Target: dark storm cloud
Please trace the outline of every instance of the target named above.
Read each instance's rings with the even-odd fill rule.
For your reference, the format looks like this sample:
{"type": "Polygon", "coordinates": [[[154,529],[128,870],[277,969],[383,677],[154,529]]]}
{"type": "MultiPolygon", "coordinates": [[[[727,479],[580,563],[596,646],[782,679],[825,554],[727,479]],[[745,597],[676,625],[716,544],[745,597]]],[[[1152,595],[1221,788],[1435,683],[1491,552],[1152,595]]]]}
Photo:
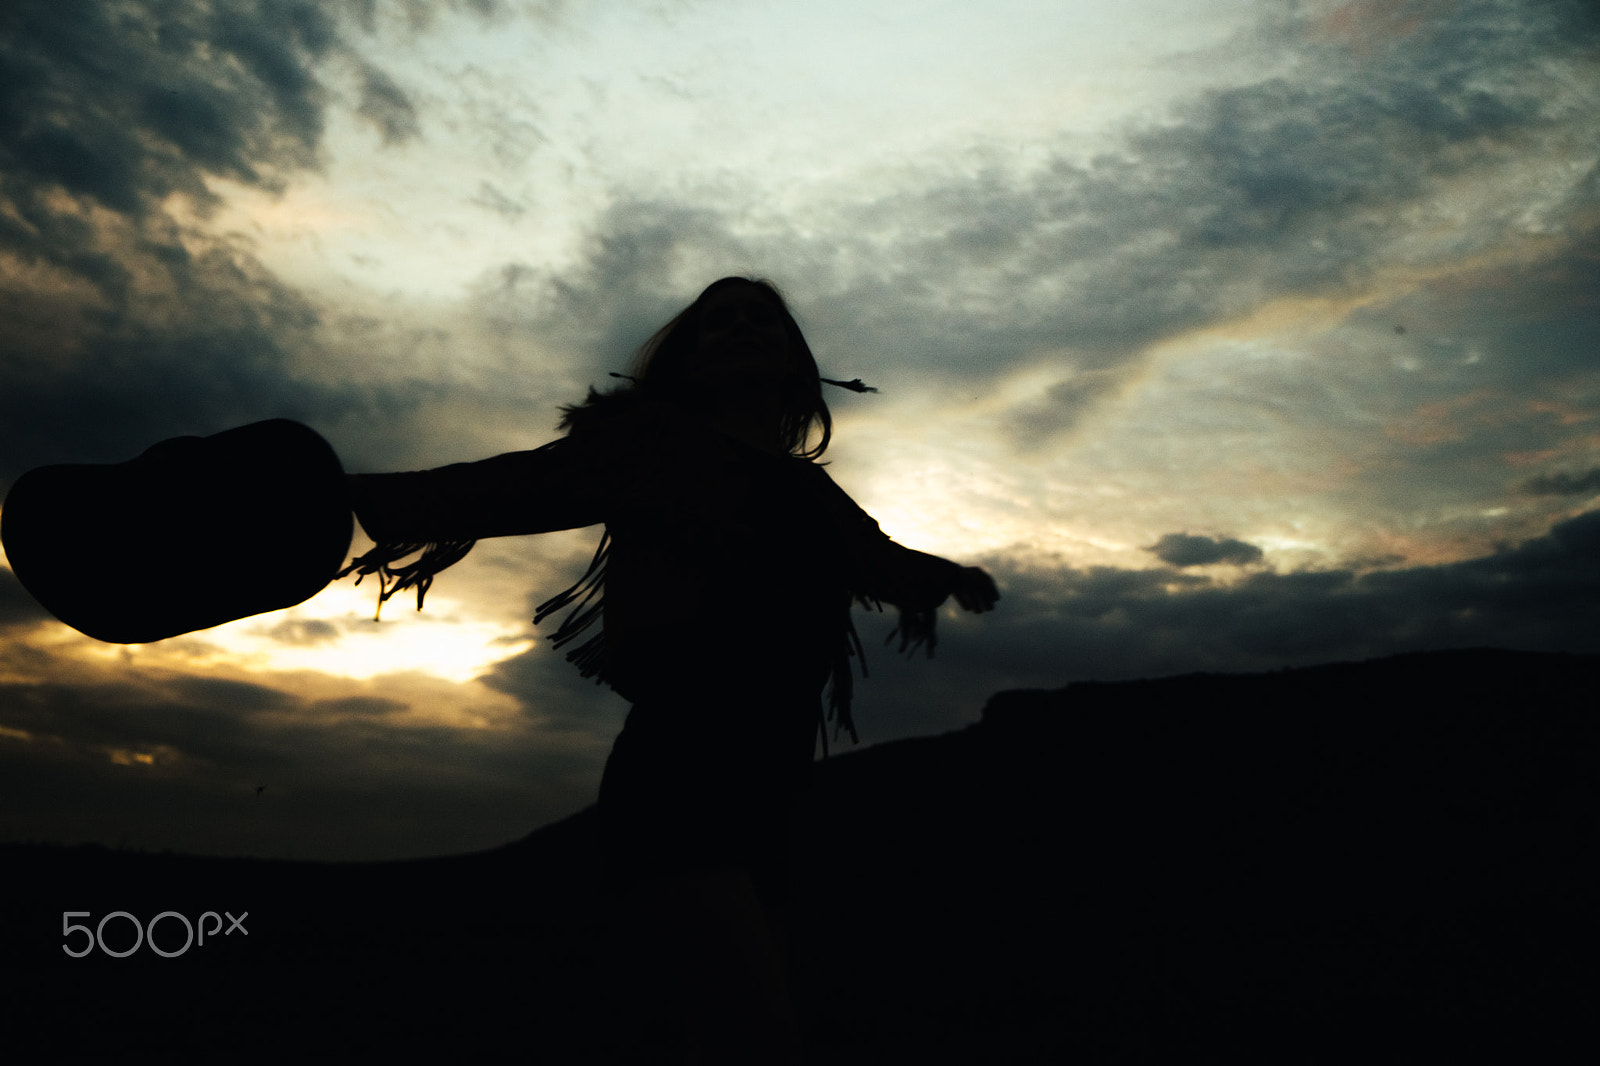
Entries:
{"type": "Polygon", "coordinates": [[[81,236],[49,201],[52,192],[87,198],[116,213],[136,216],[157,212],[162,199],[176,191],[207,200],[201,175],[214,174],[251,184],[272,183],[274,169],[302,167],[313,162],[321,134],[325,92],[312,66],[337,46],[337,36],[326,6],[304,0],[172,0],[162,3],[83,3],[64,6],[41,0],[14,0],[0,14],[0,147],[4,195],[23,223],[6,230],[7,247],[69,266],[82,249],[60,246],[61,237],[81,236]]]}
{"type": "Polygon", "coordinates": [[[411,704],[372,694],[309,699],[263,685],[217,679],[144,677],[132,680],[0,684],[0,775],[6,794],[0,832],[13,839],[109,841],[147,849],[323,859],[394,858],[465,851],[498,845],[591,803],[599,770],[596,753],[563,751],[543,734],[515,726],[484,731],[397,722],[411,704]],[[258,805],[254,787],[268,786],[258,805]]]}
{"type": "Polygon", "coordinates": [[[1242,566],[1262,561],[1263,554],[1260,548],[1233,538],[1213,538],[1182,533],[1165,534],[1153,545],[1145,549],[1152,552],[1163,561],[1175,567],[1187,567],[1223,563],[1242,566]]]}
{"type": "Polygon", "coordinates": [[[1599,510],[1557,524],[1547,534],[1485,556],[1455,563],[1362,573],[1346,570],[1286,573],[1258,572],[1231,586],[1191,579],[1174,587],[1170,571],[1073,570],[1021,572],[998,566],[1006,609],[963,628],[962,641],[948,640],[941,650],[1037,677],[1044,662],[1063,679],[1134,677],[1201,670],[1246,671],[1443,647],[1493,646],[1539,650],[1593,651],[1600,645],[1600,517],[1599,510]]]}
{"type": "Polygon", "coordinates": [[[91,308],[62,299],[37,301],[26,317],[48,317],[79,336],[55,336],[40,328],[14,348],[6,389],[0,393],[0,480],[9,481],[26,469],[48,462],[123,461],[168,436],[211,433],[268,417],[292,417],[315,424],[359,405],[360,397],[297,380],[289,365],[295,353],[316,347],[316,312],[296,293],[261,271],[248,256],[216,248],[185,262],[181,271],[191,279],[168,298],[149,300],[127,315],[99,316],[91,308]]]}
{"type": "Polygon", "coordinates": [[[0,685],[0,724],[54,741],[74,759],[94,759],[104,749],[148,750],[157,748],[180,752],[197,765],[220,765],[249,761],[267,755],[256,729],[258,715],[278,713],[297,704],[293,697],[261,686],[186,677],[171,683],[85,680],[31,684],[19,683],[0,685]]]}
{"type": "MultiPolygon", "coordinates": [[[[204,181],[214,176],[272,191],[318,159],[328,96],[317,70],[331,58],[346,55],[329,5],[303,0],[152,0],[148,2],[59,4],[21,0],[0,6],[0,307],[5,381],[0,391],[0,485],[43,461],[126,459],[166,435],[213,432],[262,417],[331,420],[374,399],[296,379],[292,359],[318,351],[320,318],[309,301],[271,275],[242,246],[180,229],[169,198],[180,193],[202,213],[216,204],[204,181]]],[[[366,68],[365,109],[391,139],[415,130],[415,117],[402,93],[380,70],[366,68]]]]}
{"type": "MultiPolygon", "coordinates": [[[[303,0],[173,0],[151,3],[50,5],[28,1],[0,9],[0,351],[0,492],[21,472],[44,463],[125,461],[164,437],[215,432],[267,417],[297,418],[327,434],[353,469],[386,469],[405,464],[445,427],[467,424],[460,412],[482,406],[487,388],[407,377],[392,384],[337,383],[318,366],[334,361],[333,349],[362,341],[349,316],[332,315],[264,268],[242,241],[182,227],[170,196],[181,193],[204,211],[214,203],[204,181],[213,175],[272,191],[318,160],[329,93],[320,77],[326,67],[356,74],[362,112],[390,142],[416,133],[416,109],[388,74],[359,59],[338,35],[334,6],[303,0]],[[312,382],[297,368],[317,368],[312,382]]],[[[381,339],[401,355],[409,338],[390,331],[381,339]]]]}
{"type": "Polygon", "coordinates": [[[1600,467],[1581,473],[1561,473],[1533,478],[1523,484],[1522,491],[1532,495],[1549,495],[1553,496],[1582,495],[1600,492],[1600,467]]]}

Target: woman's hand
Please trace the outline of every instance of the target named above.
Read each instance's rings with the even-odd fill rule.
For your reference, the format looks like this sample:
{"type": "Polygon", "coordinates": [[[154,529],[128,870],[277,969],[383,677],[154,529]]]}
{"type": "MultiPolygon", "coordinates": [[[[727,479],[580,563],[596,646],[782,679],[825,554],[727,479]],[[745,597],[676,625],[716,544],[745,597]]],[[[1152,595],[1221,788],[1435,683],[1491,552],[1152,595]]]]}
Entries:
{"type": "Polygon", "coordinates": [[[948,590],[928,607],[914,608],[899,604],[899,622],[884,643],[890,643],[899,637],[901,653],[912,654],[922,647],[931,659],[937,643],[936,629],[937,607],[953,594],[962,609],[975,613],[982,613],[992,609],[999,598],[999,592],[992,578],[979,567],[962,567],[937,557],[922,555],[923,559],[934,560],[948,578],[948,590]]]}
{"type": "Polygon", "coordinates": [[[993,580],[985,571],[978,567],[962,567],[957,574],[951,591],[961,608],[972,613],[983,613],[993,609],[1000,596],[998,589],[993,580]]]}

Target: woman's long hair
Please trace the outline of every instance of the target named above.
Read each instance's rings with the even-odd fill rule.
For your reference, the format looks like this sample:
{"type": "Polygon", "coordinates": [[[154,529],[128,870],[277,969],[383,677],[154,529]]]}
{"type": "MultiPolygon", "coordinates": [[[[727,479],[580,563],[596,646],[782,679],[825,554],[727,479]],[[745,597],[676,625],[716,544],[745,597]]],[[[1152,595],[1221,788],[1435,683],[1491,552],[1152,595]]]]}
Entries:
{"type": "MultiPolygon", "coordinates": [[[[686,308],[655,333],[639,349],[631,368],[632,383],[617,390],[611,395],[633,391],[656,395],[690,408],[694,407],[694,389],[698,387],[688,376],[689,364],[697,352],[702,316],[711,296],[735,286],[749,286],[779,308],[792,359],[790,372],[783,377],[780,389],[779,439],[787,452],[803,458],[816,459],[822,455],[831,440],[831,415],[822,394],[820,373],[812,352],[781,294],[770,281],[731,275],[713,282],[686,308]],[[821,436],[811,447],[814,426],[821,436]]],[[[567,408],[563,425],[570,425],[579,408],[567,408]]],[[[584,408],[601,398],[592,392],[584,408]]]]}

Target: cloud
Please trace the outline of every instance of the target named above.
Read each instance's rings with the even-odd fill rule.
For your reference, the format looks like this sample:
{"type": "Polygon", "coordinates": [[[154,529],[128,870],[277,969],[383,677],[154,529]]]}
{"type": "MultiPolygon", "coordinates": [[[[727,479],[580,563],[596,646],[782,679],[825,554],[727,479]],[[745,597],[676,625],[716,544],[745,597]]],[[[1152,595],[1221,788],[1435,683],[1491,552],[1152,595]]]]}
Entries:
{"type": "Polygon", "coordinates": [[[1557,524],[1547,534],[1484,556],[1455,563],[1359,573],[1348,570],[1253,574],[1235,585],[1192,584],[1169,589],[1158,572],[1068,571],[1050,578],[1017,579],[1039,590],[1024,597],[1023,616],[1053,615],[1061,653],[1084,669],[1088,653],[1106,649],[1108,637],[1123,645],[1114,657],[1127,671],[1165,661],[1170,669],[1252,670],[1306,662],[1373,656],[1405,650],[1484,645],[1550,650],[1589,650],[1596,645],[1595,621],[1600,618],[1600,512],[1591,512],[1557,524]]]}
{"type": "Polygon", "coordinates": [[[0,630],[29,626],[52,618],[23,587],[11,570],[0,566],[0,630]]]}
{"type": "Polygon", "coordinates": [[[1522,491],[1532,495],[1566,496],[1575,495],[1584,495],[1600,492],[1600,467],[1580,473],[1559,473],[1532,478],[1523,484],[1522,491]]]}
{"type": "Polygon", "coordinates": [[[298,705],[298,701],[285,692],[263,684],[230,679],[196,676],[185,676],[167,681],[165,687],[184,704],[252,715],[286,711],[298,705]]]}
{"type": "Polygon", "coordinates": [[[181,199],[202,217],[219,203],[208,182],[216,177],[271,191],[318,160],[328,94],[315,69],[342,47],[326,6],[299,0],[231,0],[59,5],[19,0],[0,17],[0,277],[0,308],[7,320],[7,387],[0,391],[0,481],[44,460],[71,458],[125,459],[162,436],[220,429],[275,412],[303,418],[345,404],[330,392],[295,380],[289,356],[315,346],[317,313],[303,297],[271,276],[240,243],[188,230],[173,212],[181,199]]]}
{"type": "Polygon", "coordinates": [[[403,90],[382,69],[364,64],[362,71],[361,94],[357,112],[375,126],[387,146],[401,144],[417,136],[420,131],[416,110],[403,90]]]}
{"type": "Polygon", "coordinates": [[[487,181],[481,181],[477,193],[468,201],[477,206],[482,207],[499,215],[509,223],[523,216],[527,209],[525,205],[514,200],[487,181]]]}
{"type": "Polygon", "coordinates": [[[563,744],[513,721],[472,728],[440,726],[417,716],[419,706],[444,700],[491,705],[499,698],[484,690],[402,678],[357,685],[334,678],[296,677],[312,694],[235,678],[183,676],[80,664],[54,672],[72,680],[0,684],[0,774],[8,783],[8,807],[0,816],[0,832],[13,839],[110,841],[148,849],[324,859],[394,858],[459,852],[498,845],[592,803],[603,753],[563,744]],[[258,807],[254,789],[269,786],[258,807]]]}
{"type": "Polygon", "coordinates": [[[580,675],[575,667],[565,661],[563,652],[552,648],[547,641],[542,641],[532,649],[496,663],[488,674],[478,679],[485,686],[515,698],[538,729],[548,734],[568,734],[567,742],[590,751],[601,760],[626,716],[626,705],[619,696],[580,675]]]}
{"type": "Polygon", "coordinates": [[[23,223],[6,229],[6,247],[49,257],[70,268],[83,250],[56,194],[133,217],[156,213],[167,196],[178,191],[209,202],[202,175],[213,174],[249,184],[272,185],[280,173],[312,164],[321,138],[325,91],[312,66],[339,46],[336,29],[324,5],[298,0],[184,0],[159,5],[86,3],[64,9],[43,0],[16,0],[0,18],[0,74],[9,88],[0,115],[0,142],[6,146],[4,195],[23,223]]]}
{"type": "MultiPolygon", "coordinates": [[[[291,367],[296,356],[317,347],[315,310],[299,295],[260,270],[247,254],[216,246],[195,255],[182,251],[183,285],[158,293],[131,293],[129,313],[108,314],[88,303],[60,297],[35,301],[19,314],[26,339],[14,347],[7,389],[0,393],[0,478],[11,479],[23,470],[49,461],[123,461],[162,438],[212,432],[279,415],[313,422],[349,411],[361,401],[335,388],[299,380],[291,367]]],[[[11,292],[13,309],[25,302],[11,292]]],[[[124,227],[116,235],[134,240],[124,227]]]]}
{"type": "Polygon", "coordinates": [[[272,627],[266,634],[271,639],[294,646],[315,646],[335,642],[340,638],[340,630],[331,623],[318,619],[288,619],[272,627]]]}
{"type": "MultiPolygon", "coordinates": [[[[392,76],[358,54],[343,32],[343,8],[302,0],[197,0],[59,5],[23,0],[0,10],[0,317],[5,320],[5,382],[0,391],[0,489],[25,469],[51,462],[121,462],[164,437],[215,432],[267,417],[297,418],[342,441],[361,465],[430,450],[429,441],[475,421],[458,413],[504,395],[475,382],[430,380],[371,361],[354,313],[331,308],[279,279],[259,261],[247,235],[220,232],[209,224],[229,182],[273,194],[323,162],[326,115],[332,105],[348,106],[395,145],[418,135],[420,112],[392,76]],[[359,372],[333,373],[343,359],[359,372]]],[[[405,315],[385,324],[383,342],[397,360],[426,333],[438,348],[453,346],[440,324],[405,315]]],[[[485,18],[500,18],[498,6],[468,3],[462,9],[485,18]]]]}
{"type": "Polygon", "coordinates": [[[1165,534],[1153,545],[1145,549],[1154,553],[1163,561],[1179,568],[1222,563],[1243,566],[1262,561],[1263,553],[1259,547],[1232,538],[1218,539],[1181,533],[1165,534]]]}
{"type": "Polygon", "coordinates": [[[570,330],[589,351],[625,352],[716,275],[750,270],[787,282],[842,374],[887,378],[914,371],[918,383],[979,384],[1045,364],[1056,372],[1007,416],[1014,444],[1031,452],[1125,392],[1155,344],[1244,316],[1275,300],[1358,294],[1387,271],[1443,269],[1521,233],[1564,230],[1583,203],[1584,174],[1600,142],[1586,116],[1600,106],[1600,94],[1573,33],[1590,19],[1577,6],[1474,3],[1436,14],[1428,32],[1357,50],[1313,32],[1311,15],[1273,21],[1253,46],[1294,57],[1294,73],[1201,92],[1163,120],[1132,128],[1091,156],[1063,142],[1045,165],[1026,172],[979,153],[879,185],[859,180],[842,196],[777,219],[711,185],[669,201],[656,192],[617,189],[576,269],[557,276],[525,268],[514,290],[523,311],[551,330],[570,330]],[[1532,195],[1512,181],[1534,158],[1551,162],[1532,195]]]}
{"type": "Polygon", "coordinates": [[[723,275],[757,269],[762,257],[756,247],[729,233],[728,218],[713,209],[652,200],[618,202],[606,210],[587,238],[577,265],[558,274],[519,263],[506,264],[485,278],[479,287],[486,310],[502,322],[535,328],[558,345],[623,360],[705,286],[723,275]]]}
{"type": "Polygon", "coordinates": [[[379,718],[393,715],[409,710],[409,704],[390,698],[371,696],[348,696],[315,701],[311,706],[314,711],[323,712],[340,717],[379,718]]]}
{"type": "Polygon", "coordinates": [[[1017,688],[1055,689],[1074,681],[1150,678],[1198,672],[1242,673],[1379,657],[1406,651],[1483,647],[1586,653],[1600,652],[1600,510],[1557,523],[1546,534],[1462,562],[1361,573],[1346,569],[1284,573],[1261,570],[1229,585],[1170,569],[1056,568],[998,558],[983,561],[1003,590],[997,610],[977,617],[944,610],[936,659],[905,659],[881,644],[893,619],[858,612],[857,625],[865,644],[871,676],[857,684],[856,715],[865,742],[938,732],[971,723],[993,692],[1017,688]]]}
{"type": "Polygon", "coordinates": [[[1036,447],[1057,433],[1070,430],[1105,398],[1118,391],[1124,376],[1116,370],[1077,370],[1048,388],[1041,400],[1024,405],[1010,412],[1008,428],[1011,438],[1024,448],[1036,447]]]}
{"type": "MultiPolygon", "coordinates": [[[[939,264],[935,298],[981,284],[998,306],[1012,306],[1017,353],[1051,344],[1118,361],[1154,340],[1235,314],[1273,296],[1342,289],[1399,256],[1429,252],[1399,248],[1407,233],[1395,224],[1405,210],[1430,210],[1443,185],[1478,170],[1506,165],[1521,151],[1558,152],[1564,112],[1594,93],[1503,77],[1535,54],[1562,54],[1539,24],[1501,19],[1353,61],[1347,56],[1308,55],[1320,78],[1276,79],[1204,93],[1163,125],[1131,134],[1121,152],[1080,163],[1062,159],[1026,184],[1011,188],[994,180],[930,192],[957,226],[913,245],[925,253],[910,260],[939,264]],[[1005,246],[1002,270],[988,269],[997,241],[1005,246]]],[[[1503,218],[1529,206],[1506,197],[1488,215],[1453,230],[1450,256],[1497,240],[1503,218]]]]}

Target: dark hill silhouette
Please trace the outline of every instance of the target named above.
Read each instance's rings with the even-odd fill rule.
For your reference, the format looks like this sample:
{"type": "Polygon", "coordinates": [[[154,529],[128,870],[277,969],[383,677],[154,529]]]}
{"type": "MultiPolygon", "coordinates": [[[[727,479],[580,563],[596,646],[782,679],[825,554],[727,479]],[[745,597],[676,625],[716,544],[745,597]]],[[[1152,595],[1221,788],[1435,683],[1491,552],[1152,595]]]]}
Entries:
{"type": "MultiPolygon", "coordinates": [[[[1597,821],[1595,684],[1600,657],[1478,649],[1413,655],[1256,675],[1203,675],[995,695],[979,724],[942,736],[889,743],[826,761],[801,818],[796,878],[796,973],[811,1062],[1314,1062],[1445,1061],[1468,1054],[1555,1062],[1600,998],[1595,914],[1597,821]]],[[[90,847],[5,846],[4,959],[14,983],[7,1010],[57,1046],[93,1057],[140,1048],[214,1059],[368,1060],[407,1050],[465,1061],[649,1061],[654,1032],[619,1032],[608,1009],[638,989],[609,966],[613,900],[599,883],[590,810],[492,852],[412,862],[339,865],[135,854],[90,847]],[[125,959],[63,954],[62,911],[199,914],[249,910],[247,929],[166,960],[144,948],[125,959]]],[[[182,945],[182,927],[169,920],[159,935],[169,949],[182,945]]],[[[118,918],[106,935],[131,945],[132,927],[118,918]]]]}

